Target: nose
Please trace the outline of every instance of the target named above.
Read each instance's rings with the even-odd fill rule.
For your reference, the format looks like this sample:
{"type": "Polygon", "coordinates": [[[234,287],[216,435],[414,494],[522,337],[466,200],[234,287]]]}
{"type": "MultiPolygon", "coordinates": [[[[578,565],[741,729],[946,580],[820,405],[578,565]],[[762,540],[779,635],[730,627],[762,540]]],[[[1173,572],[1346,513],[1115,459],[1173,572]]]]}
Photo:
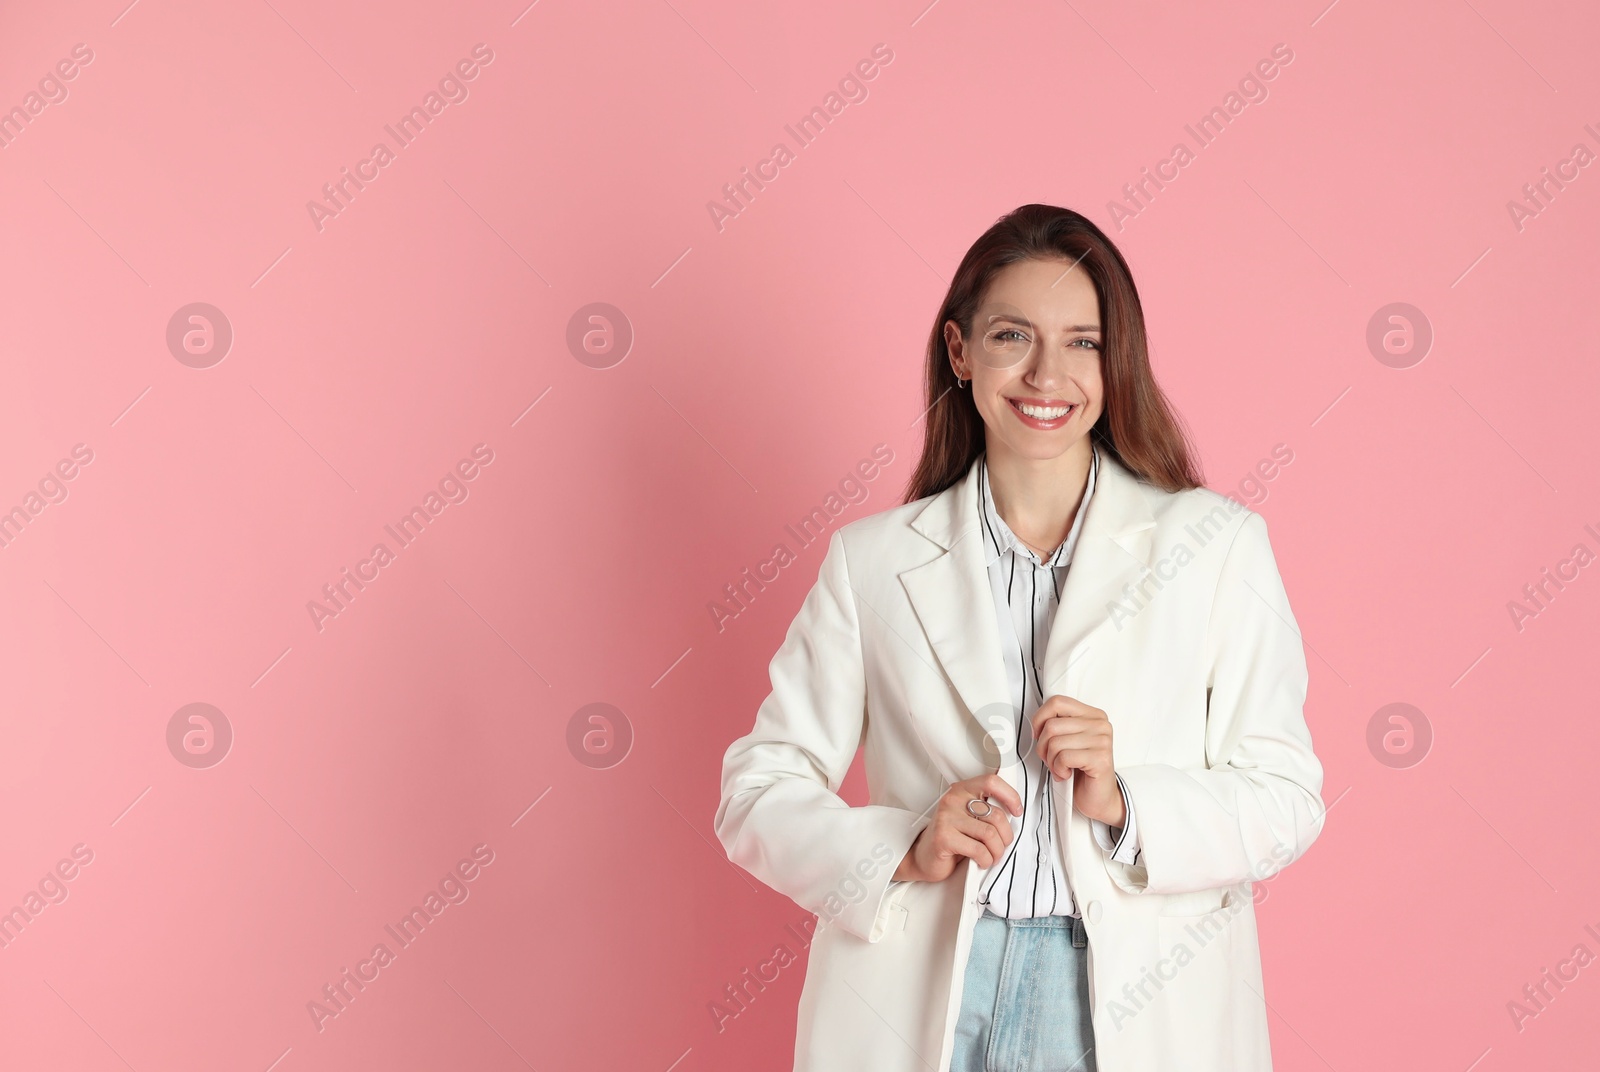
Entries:
{"type": "Polygon", "coordinates": [[[1029,367],[1024,371],[1023,380],[1041,392],[1057,392],[1066,386],[1071,379],[1072,355],[1067,352],[1063,343],[1056,340],[1045,340],[1044,344],[1036,347],[1029,357],[1029,367]]]}

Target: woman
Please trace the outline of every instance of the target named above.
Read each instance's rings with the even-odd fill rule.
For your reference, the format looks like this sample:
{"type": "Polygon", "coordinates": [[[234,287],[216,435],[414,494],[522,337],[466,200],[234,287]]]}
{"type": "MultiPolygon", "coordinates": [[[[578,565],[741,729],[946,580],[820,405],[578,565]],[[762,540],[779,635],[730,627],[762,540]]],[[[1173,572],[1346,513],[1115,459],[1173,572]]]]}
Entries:
{"type": "Polygon", "coordinates": [[[1092,222],[1066,209],[1029,204],[1002,218],[963,257],[928,342],[925,446],[904,503],[833,532],[815,582],[770,666],[772,686],[750,731],[726,750],[715,828],[731,860],[819,917],[800,1003],[794,1068],[806,1071],[1269,1070],[1270,1054],[1251,887],[1300,856],[1322,829],[1321,772],[1302,713],[1307,681],[1304,652],[1260,514],[1203,487],[1178,424],[1150,373],[1140,300],[1123,256],[1092,222]],[[851,808],[836,794],[860,746],[871,803],[851,808]]]}

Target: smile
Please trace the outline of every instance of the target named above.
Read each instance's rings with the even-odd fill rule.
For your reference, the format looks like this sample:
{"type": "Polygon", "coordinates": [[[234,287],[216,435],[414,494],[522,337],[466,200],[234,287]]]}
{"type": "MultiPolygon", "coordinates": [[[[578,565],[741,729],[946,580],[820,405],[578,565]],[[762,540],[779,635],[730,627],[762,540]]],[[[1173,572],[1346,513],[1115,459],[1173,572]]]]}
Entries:
{"type": "Polygon", "coordinates": [[[1074,404],[1065,403],[1048,405],[1026,402],[1008,398],[1008,402],[1023,419],[1025,423],[1033,427],[1046,429],[1060,427],[1079,408],[1074,404]]]}

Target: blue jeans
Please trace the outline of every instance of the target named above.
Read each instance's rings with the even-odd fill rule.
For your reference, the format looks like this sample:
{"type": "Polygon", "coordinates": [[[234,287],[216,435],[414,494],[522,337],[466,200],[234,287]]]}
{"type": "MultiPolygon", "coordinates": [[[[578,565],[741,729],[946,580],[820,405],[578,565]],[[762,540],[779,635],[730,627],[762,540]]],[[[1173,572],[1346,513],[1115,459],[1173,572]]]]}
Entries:
{"type": "Polygon", "coordinates": [[[966,966],[962,1005],[955,1029],[954,1052],[949,1072],[1096,1072],[1088,993],[1086,933],[1081,919],[1059,915],[1010,920],[987,911],[976,921],[970,956],[966,966]]]}

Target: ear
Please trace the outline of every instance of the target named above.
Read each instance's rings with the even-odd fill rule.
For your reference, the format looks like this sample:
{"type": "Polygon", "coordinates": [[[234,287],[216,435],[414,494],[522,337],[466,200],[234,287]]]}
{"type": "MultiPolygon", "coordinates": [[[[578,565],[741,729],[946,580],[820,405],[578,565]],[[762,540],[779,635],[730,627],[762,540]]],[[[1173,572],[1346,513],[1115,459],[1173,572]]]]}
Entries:
{"type": "Polygon", "coordinates": [[[953,370],[959,379],[969,379],[970,375],[964,374],[961,367],[965,362],[964,344],[958,324],[953,320],[946,320],[944,327],[944,337],[953,370]]]}

